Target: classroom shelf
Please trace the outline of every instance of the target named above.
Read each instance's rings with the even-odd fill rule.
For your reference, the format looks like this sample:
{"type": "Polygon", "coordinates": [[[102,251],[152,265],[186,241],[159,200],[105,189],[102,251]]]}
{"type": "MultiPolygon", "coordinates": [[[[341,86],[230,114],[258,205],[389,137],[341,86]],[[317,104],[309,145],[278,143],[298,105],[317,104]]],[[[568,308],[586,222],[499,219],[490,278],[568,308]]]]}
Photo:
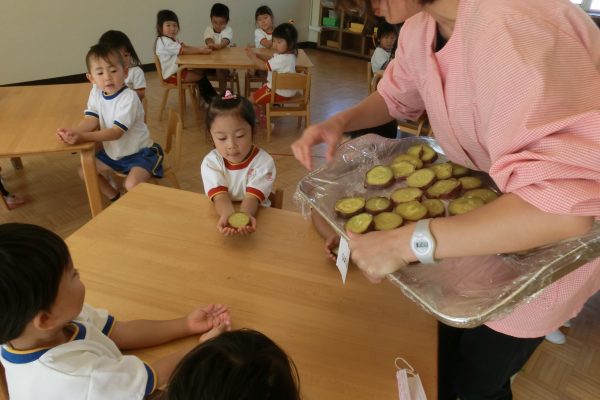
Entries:
{"type": "Polygon", "coordinates": [[[337,52],[343,54],[355,56],[366,59],[370,59],[375,47],[373,39],[373,26],[367,21],[366,17],[354,13],[344,12],[327,5],[321,5],[319,19],[322,25],[323,18],[337,18],[339,26],[335,27],[325,26],[321,25],[317,46],[319,48],[337,52]],[[350,30],[351,24],[362,24],[363,28],[362,31],[350,30]]]}

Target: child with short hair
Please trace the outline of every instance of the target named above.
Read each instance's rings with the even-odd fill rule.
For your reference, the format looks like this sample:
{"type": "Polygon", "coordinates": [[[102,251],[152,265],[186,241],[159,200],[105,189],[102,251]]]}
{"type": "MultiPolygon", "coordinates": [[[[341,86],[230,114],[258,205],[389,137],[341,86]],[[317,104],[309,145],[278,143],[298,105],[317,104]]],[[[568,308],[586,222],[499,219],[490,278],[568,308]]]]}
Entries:
{"type": "MultiPolygon", "coordinates": [[[[203,37],[208,48],[215,50],[222,49],[232,45],[233,33],[232,27],[228,26],[229,20],[229,8],[225,5],[221,3],[216,3],[211,7],[210,14],[211,24],[205,28],[203,37]]],[[[215,71],[219,84],[219,93],[224,94],[226,89],[227,80],[231,72],[229,70],[221,69],[216,69],[215,71]]]]}
{"type": "MultiPolygon", "coordinates": [[[[213,50],[204,46],[190,46],[178,41],[177,36],[180,31],[180,27],[178,17],[173,11],[166,9],[158,11],[156,26],[157,37],[155,43],[155,53],[158,57],[162,68],[162,78],[165,82],[175,84],[177,83],[177,76],[178,66],[176,61],[178,56],[182,54],[210,54],[213,50]]],[[[197,69],[186,69],[182,71],[181,78],[184,83],[197,82],[200,94],[207,104],[217,95],[209,80],[206,77],[204,71],[197,69]]]]}
{"type": "Polygon", "coordinates": [[[257,27],[255,30],[255,48],[271,48],[273,44],[272,40],[273,26],[273,21],[274,17],[271,8],[265,5],[258,7],[255,13],[255,22],[257,27]]]}
{"type": "Polygon", "coordinates": [[[125,85],[136,92],[141,101],[145,97],[146,81],[144,73],[140,66],[142,64],[130,40],[126,34],[120,31],[114,30],[109,30],[102,35],[99,40],[99,43],[103,43],[119,51],[125,62],[125,66],[128,71],[125,81],[125,85]]]}
{"type": "Polygon", "coordinates": [[[247,329],[243,329],[224,333],[199,345],[186,356],[175,369],[164,400],[220,399],[225,400],[253,399],[272,400],[300,400],[299,377],[296,367],[291,358],[274,342],[262,333],[247,329]]]}
{"type": "Polygon", "coordinates": [[[270,207],[269,197],[277,174],[273,158],[266,152],[253,144],[255,129],[255,115],[252,105],[245,97],[232,95],[228,90],[224,97],[214,99],[207,110],[206,119],[206,129],[216,148],[205,156],[201,165],[201,174],[206,195],[213,201],[219,217],[216,229],[226,236],[253,233],[256,229],[256,215],[259,206],[270,207]],[[240,210],[250,216],[250,224],[236,229],[228,225],[228,218],[234,211],[233,201],[241,201],[240,210]]]}
{"type": "Polygon", "coordinates": [[[0,342],[2,346],[0,359],[5,370],[10,398],[22,400],[55,399],[110,399],[115,400],[142,399],[167,382],[175,366],[189,350],[189,348],[165,357],[151,364],[147,364],[135,356],[123,355],[119,349],[132,349],[154,346],[191,335],[201,334],[199,341],[203,342],[230,329],[230,316],[226,305],[212,304],[196,309],[184,317],[167,321],[140,320],[123,322],[117,320],[105,310],[95,309],[84,303],[85,289],[74,266],[66,244],[59,236],[44,228],[27,224],[11,223],[0,225],[0,342]]]}
{"type": "MultiPolygon", "coordinates": [[[[153,142],[144,120],[144,111],[140,100],[136,93],[125,85],[127,70],[125,63],[119,51],[104,44],[98,44],[91,47],[86,56],[86,62],[88,71],[86,75],[89,81],[94,84],[89,97],[83,120],[74,128],[58,128],[57,133],[58,138],[69,145],[87,141],[102,142],[104,148],[96,154],[96,165],[101,192],[113,202],[120,197],[120,191],[111,185],[104,175],[114,171],[125,174],[124,187],[129,190],[152,177],[163,177],[162,162],[165,154],[159,144],[153,142]]],[[[81,166],[78,171],[83,179],[81,166]]]]}
{"type": "Polygon", "coordinates": [[[371,58],[371,66],[373,73],[384,70],[387,66],[391,57],[391,52],[398,37],[398,33],[395,26],[383,21],[378,26],[376,37],[378,44],[371,58]]]}
{"type": "MultiPolygon", "coordinates": [[[[277,26],[273,31],[273,47],[276,53],[269,59],[255,53],[251,48],[247,48],[246,52],[249,58],[254,62],[255,66],[259,69],[268,71],[267,83],[253,93],[253,103],[263,105],[270,102],[272,82],[272,72],[285,73],[296,73],[296,60],[298,52],[298,34],[296,28],[290,23],[284,23],[277,26]]],[[[277,90],[275,96],[276,100],[284,101],[294,96],[297,92],[293,90],[277,90]]]]}

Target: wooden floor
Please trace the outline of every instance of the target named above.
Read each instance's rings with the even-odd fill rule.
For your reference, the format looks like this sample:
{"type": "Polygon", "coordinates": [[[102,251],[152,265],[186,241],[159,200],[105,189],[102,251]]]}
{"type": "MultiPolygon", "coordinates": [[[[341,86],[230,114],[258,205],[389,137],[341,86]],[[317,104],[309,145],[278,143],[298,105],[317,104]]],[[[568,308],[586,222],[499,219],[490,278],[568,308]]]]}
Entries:
{"type": "MultiPolygon", "coordinates": [[[[600,294],[597,294],[586,306],[567,332],[567,342],[564,346],[544,342],[514,381],[515,399],[600,399],[600,294]]],[[[65,238],[91,219],[84,186],[77,176],[80,156],[59,154],[23,158],[25,169],[14,171],[8,160],[0,159],[0,163],[7,188],[26,197],[29,203],[18,209],[7,211],[0,206],[0,222],[24,222],[33,223],[49,228],[65,238]]],[[[315,50],[307,50],[308,54],[315,65],[312,87],[311,113],[313,122],[321,121],[336,112],[342,110],[355,103],[367,95],[366,78],[366,61],[315,50]]],[[[297,128],[295,118],[277,118],[271,144],[264,143],[264,131],[259,129],[256,142],[274,157],[278,173],[277,185],[285,191],[284,209],[298,210],[293,198],[296,184],[306,172],[291,155],[290,145],[303,131],[297,128]]],[[[181,168],[177,173],[182,189],[197,192],[203,192],[199,171],[200,163],[203,157],[212,147],[206,143],[203,124],[188,106],[181,168]]],[[[166,121],[157,121],[158,112],[162,91],[155,73],[148,73],[146,77],[148,82],[147,94],[149,102],[148,125],[155,140],[163,144],[166,121]]],[[[323,149],[317,149],[315,163],[323,163],[323,149]]],[[[176,92],[170,94],[169,105],[176,108],[176,92]]]]}

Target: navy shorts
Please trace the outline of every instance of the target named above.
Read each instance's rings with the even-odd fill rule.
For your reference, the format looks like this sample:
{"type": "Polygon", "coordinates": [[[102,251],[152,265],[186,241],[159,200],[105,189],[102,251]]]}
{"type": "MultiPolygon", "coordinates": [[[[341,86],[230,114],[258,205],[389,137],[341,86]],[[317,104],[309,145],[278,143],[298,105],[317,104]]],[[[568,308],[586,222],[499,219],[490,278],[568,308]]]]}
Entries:
{"type": "Polygon", "coordinates": [[[164,151],[158,143],[154,143],[151,147],[145,148],[136,153],[124,157],[118,160],[115,160],[109,157],[104,150],[102,150],[96,154],[96,158],[117,172],[125,174],[128,174],[133,167],[140,167],[146,170],[153,176],[161,178],[163,177],[163,169],[162,164],[164,157],[164,151]]]}

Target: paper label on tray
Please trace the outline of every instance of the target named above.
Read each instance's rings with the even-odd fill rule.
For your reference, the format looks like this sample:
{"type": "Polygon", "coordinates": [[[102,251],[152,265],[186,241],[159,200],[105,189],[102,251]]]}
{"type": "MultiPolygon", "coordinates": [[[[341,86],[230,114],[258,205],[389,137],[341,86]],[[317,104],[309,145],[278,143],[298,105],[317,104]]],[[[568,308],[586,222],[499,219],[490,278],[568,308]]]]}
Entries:
{"type": "Polygon", "coordinates": [[[344,284],[346,279],[350,257],[350,251],[348,242],[345,238],[341,237],[338,249],[338,254],[336,262],[336,265],[338,268],[342,277],[342,280],[344,284]]]}

